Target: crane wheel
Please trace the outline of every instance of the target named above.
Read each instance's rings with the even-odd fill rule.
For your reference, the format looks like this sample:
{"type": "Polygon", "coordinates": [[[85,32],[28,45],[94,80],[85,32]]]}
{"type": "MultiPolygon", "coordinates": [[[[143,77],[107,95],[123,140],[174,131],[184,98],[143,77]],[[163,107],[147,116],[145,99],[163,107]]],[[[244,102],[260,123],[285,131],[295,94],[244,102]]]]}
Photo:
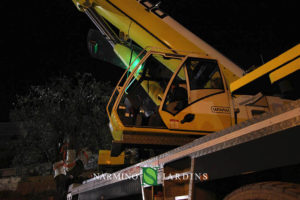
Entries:
{"type": "Polygon", "coordinates": [[[247,185],[240,188],[227,195],[224,200],[300,200],[300,185],[298,184],[289,183],[285,182],[273,181],[275,182],[264,182],[247,185]]]}

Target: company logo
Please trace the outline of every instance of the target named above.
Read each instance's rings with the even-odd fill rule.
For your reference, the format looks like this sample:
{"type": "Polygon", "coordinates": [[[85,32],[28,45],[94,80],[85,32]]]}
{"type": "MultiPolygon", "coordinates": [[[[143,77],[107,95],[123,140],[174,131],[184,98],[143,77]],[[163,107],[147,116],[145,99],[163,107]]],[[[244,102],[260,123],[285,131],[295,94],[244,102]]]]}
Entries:
{"type": "Polygon", "coordinates": [[[228,107],[216,106],[212,106],[211,109],[212,112],[215,113],[224,113],[229,114],[230,112],[230,108],[228,107]]]}
{"type": "Polygon", "coordinates": [[[157,182],[158,178],[157,180],[158,171],[157,173],[158,168],[144,167],[142,169],[143,172],[142,183],[145,184],[153,186],[158,185],[157,182]]]}
{"type": "Polygon", "coordinates": [[[142,173],[142,177],[140,172],[132,172],[124,173],[124,170],[121,174],[117,172],[112,174],[107,173],[101,174],[94,174],[93,173],[94,177],[85,181],[87,183],[95,180],[99,181],[103,180],[104,181],[115,181],[132,180],[136,181],[140,179],[142,179],[142,185],[145,186],[156,186],[163,183],[162,182],[162,181],[167,180],[172,180],[185,181],[190,180],[201,181],[206,181],[210,178],[209,177],[207,173],[192,173],[188,172],[182,173],[163,173],[158,171],[159,167],[141,167],[142,173]]]}

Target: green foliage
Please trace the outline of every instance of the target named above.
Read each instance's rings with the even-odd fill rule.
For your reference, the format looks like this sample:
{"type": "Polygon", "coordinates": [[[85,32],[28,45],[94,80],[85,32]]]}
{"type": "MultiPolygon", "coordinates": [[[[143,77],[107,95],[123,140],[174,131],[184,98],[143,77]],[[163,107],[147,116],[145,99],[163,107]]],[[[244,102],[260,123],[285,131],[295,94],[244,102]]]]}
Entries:
{"type": "Polygon", "coordinates": [[[25,165],[43,162],[52,162],[56,157],[58,149],[58,144],[63,142],[64,139],[68,137],[75,141],[75,148],[79,149],[87,146],[92,151],[96,152],[100,149],[105,149],[110,148],[111,138],[108,127],[108,121],[105,110],[107,103],[112,92],[112,88],[110,83],[97,82],[90,74],[78,74],[72,78],[65,77],[53,79],[47,86],[33,86],[27,95],[22,96],[18,96],[14,108],[10,113],[11,121],[20,122],[26,131],[17,146],[18,153],[14,160],[14,165],[25,165]]]}

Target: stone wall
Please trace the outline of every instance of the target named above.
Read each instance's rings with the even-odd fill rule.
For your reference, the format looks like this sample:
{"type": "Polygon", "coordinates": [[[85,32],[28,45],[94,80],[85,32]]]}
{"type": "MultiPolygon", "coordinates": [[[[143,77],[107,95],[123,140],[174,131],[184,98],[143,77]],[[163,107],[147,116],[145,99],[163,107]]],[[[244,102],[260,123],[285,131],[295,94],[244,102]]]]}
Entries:
{"type": "Polygon", "coordinates": [[[4,178],[1,178],[0,181],[0,191],[7,191],[5,190],[15,191],[17,190],[19,182],[21,181],[21,178],[19,177],[8,177],[4,178]]]}

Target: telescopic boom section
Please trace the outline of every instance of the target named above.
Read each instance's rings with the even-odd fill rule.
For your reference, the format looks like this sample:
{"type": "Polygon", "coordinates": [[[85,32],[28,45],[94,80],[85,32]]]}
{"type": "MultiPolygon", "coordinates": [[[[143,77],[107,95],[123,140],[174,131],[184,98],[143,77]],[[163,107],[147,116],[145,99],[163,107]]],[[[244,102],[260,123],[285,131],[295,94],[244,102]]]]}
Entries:
{"type": "Polygon", "coordinates": [[[137,0],[73,0],[74,3],[80,11],[85,12],[88,14],[92,12],[97,14],[99,18],[103,18],[106,20],[121,32],[126,34],[137,44],[141,47],[144,48],[148,46],[152,46],[165,49],[170,49],[174,54],[178,50],[205,54],[212,58],[217,59],[223,72],[228,85],[229,84],[243,75],[244,71],[238,66],[231,61],[204,41],[192,33],[169,16],[159,9],[157,5],[152,5],[149,1],[145,0],[135,1],[137,0]]]}

